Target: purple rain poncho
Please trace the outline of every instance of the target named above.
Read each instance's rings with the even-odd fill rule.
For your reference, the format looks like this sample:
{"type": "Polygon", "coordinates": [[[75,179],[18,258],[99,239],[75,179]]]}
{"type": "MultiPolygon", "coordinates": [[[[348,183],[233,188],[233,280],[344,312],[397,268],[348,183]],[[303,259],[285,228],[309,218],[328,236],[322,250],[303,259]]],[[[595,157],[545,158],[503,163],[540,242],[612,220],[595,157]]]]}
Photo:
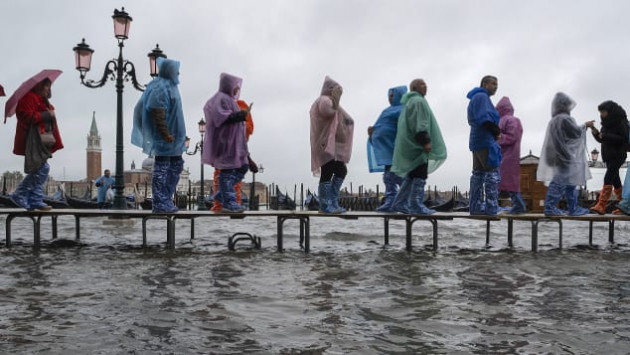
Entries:
{"type": "Polygon", "coordinates": [[[226,73],[222,73],[220,77],[219,91],[207,101],[204,107],[204,113],[207,124],[204,140],[202,160],[204,164],[209,164],[218,169],[236,169],[248,164],[248,151],[246,139],[246,131],[245,122],[232,123],[223,125],[230,114],[240,111],[237,101],[242,83],[242,79],[226,73]],[[233,95],[234,88],[239,88],[238,94],[233,95]]]}
{"type": "Polygon", "coordinates": [[[369,172],[384,172],[387,165],[391,166],[394,152],[395,142],[398,123],[398,119],[403,107],[401,100],[403,96],[407,91],[406,86],[399,86],[388,89],[388,96],[392,95],[391,105],[382,111],[373,127],[373,131],[371,136],[367,142],[367,146],[368,164],[369,172]]]}
{"type": "Polygon", "coordinates": [[[555,95],[552,104],[552,118],[548,125],[537,171],[537,180],[547,184],[552,181],[560,185],[585,186],[587,180],[592,178],[588,167],[586,153],[586,125],[577,125],[574,118],[569,115],[576,104],[567,94],[560,92],[555,95]]]}
{"type": "Polygon", "coordinates": [[[333,103],[330,96],[334,87],[340,85],[326,75],[321,92],[321,96],[317,98],[311,107],[310,112],[310,132],[311,154],[311,170],[314,176],[320,176],[321,170],[321,166],[333,160],[349,163],[352,152],[354,121],[340,105],[337,109],[333,108],[333,103]]]}
{"type": "Polygon", "coordinates": [[[501,147],[502,159],[500,167],[500,171],[501,181],[499,185],[499,190],[503,191],[520,192],[520,148],[523,131],[521,123],[519,119],[513,116],[514,109],[508,97],[503,97],[498,103],[496,108],[499,113],[500,117],[499,125],[501,136],[498,142],[501,147]]]}

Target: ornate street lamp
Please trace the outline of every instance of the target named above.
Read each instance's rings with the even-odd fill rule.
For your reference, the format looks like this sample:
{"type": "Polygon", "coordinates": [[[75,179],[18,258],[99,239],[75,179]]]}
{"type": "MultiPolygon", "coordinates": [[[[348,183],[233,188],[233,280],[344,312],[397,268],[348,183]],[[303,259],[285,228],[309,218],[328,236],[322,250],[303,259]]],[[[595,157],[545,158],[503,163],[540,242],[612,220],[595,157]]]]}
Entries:
{"type": "Polygon", "coordinates": [[[207,210],[205,203],[205,193],[204,189],[205,187],[204,174],[203,153],[204,136],[206,131],[206,121],[202,117],[198,123],[198,129],[201,137],[200,141],[196,144],[193,152],[189,152],[188,148],[190,144],[190,138],[186,137],[186,149],[187,147],[186,155],[195,155],[199,150],[200,154],[200,166],[201,170],[200,177],[201,178],[200,195],[201,197],[197,199],[198,205],[197,210],[207,210]]]}
{"type": "MultiPolygon", "coordinates": [[[[120,11],[115,8],[113,17],[114,33],[118,41],[119,51],[118,58],[109,60],[106,64],[102,78],[98,81],[84,78],[91,67],[91,62],[93,51],[84,40],[74,47],[76,68],[80,73],[81,84],[90,88],[98,88],[104,86],[108,80],[116,80],[117,102],[116,141],[116,164],[115,183],[113,187],[116,191],[113,203],[113,209],[126,209],[126,200],[124,196],[124,157],[123,134],[123,111],[122,95],[125,82],[131,81],[135,89],[143,91],[145,87],[137,82],[134,64],[130,61],[123,59],[122,51],[124,46],[124,40],[128,38],[129,29],[132,19],[123,7],[120,11]]],[[[150,63],[151,76],[157,75],[156,58],[165,56],[157,44],[155,49],[148,55],[150,63]]]]}

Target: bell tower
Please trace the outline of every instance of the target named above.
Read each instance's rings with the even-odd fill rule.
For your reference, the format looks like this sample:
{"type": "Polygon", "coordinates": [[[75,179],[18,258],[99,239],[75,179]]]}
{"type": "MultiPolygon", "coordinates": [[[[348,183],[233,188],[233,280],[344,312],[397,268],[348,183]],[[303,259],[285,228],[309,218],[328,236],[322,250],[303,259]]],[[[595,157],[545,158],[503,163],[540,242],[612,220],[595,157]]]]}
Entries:
{"type": "Polygon", "coordinates": [[[101,161],[101,151],[102,151],[100,142],[101,138],[98,132],[95,117],[95,113],[93,110],[93,116],[89,133],[87,137],[87,145],[86,154],[87,158],[86,162],[87,172],[87,179],[93,181],[100,177],[102,172],[101,161]]]}

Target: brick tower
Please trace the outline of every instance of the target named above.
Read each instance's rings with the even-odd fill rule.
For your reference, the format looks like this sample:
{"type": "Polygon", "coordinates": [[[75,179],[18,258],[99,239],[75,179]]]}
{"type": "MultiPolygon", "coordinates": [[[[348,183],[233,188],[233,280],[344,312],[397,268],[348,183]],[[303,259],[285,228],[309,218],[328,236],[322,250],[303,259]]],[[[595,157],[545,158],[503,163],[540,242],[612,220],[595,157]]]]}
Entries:
{"type": "Polygon", "coordinates": [[[101,146],[100,142],[101,138],[98,131],[95,119],[95,112],[93,112],[93,116],[89,133],[87,137],[87,145],[86,154],[87,158],[86,162],[87,172],[87,179],[93,181],[100,177],[102,173],[101,166],[101,146]]]}

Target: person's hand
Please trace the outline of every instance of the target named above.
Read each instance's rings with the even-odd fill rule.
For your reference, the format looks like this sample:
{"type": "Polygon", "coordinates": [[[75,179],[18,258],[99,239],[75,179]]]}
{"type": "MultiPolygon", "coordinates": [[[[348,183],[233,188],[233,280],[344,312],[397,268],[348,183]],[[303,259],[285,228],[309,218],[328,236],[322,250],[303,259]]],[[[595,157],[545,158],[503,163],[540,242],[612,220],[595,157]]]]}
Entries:
{"type": "Polygon", "coordinates": [[[51,117],[56,118],[55,110],[48,110],[48,111],[51,116],[51,117]]]}
{"type": "Polygon", "coordinates": [[[430,142],[424,145],[424,151],[428,153],[432,150],[432,146],[430,142]]]}
{"type": "Polygon", "coordinates": [[[369,137],[371,138],[374,128],[373,126],[369,126],[367,130],[368,134],[369,137]]]}
{"type": "Polygon", "coordinates": [[[586,121],[585,124],[586,127],[594,128],[594,126],[595,120],[590,120],[592,121],[586,121]]]}
{"type": "Polygon", "coordinates": [[[257,163],[254,162],[252,158],[248,156],[248,160],[249,170],[253,173],[258,173],[259,170],[258,167],[257,163]]]}
{"type": "Polygon", "coordinates": [[[169,134],[165,136],[164,139],[167,143],[172,143],[174,141],[174,137],[170,134],[169,134]]]}

